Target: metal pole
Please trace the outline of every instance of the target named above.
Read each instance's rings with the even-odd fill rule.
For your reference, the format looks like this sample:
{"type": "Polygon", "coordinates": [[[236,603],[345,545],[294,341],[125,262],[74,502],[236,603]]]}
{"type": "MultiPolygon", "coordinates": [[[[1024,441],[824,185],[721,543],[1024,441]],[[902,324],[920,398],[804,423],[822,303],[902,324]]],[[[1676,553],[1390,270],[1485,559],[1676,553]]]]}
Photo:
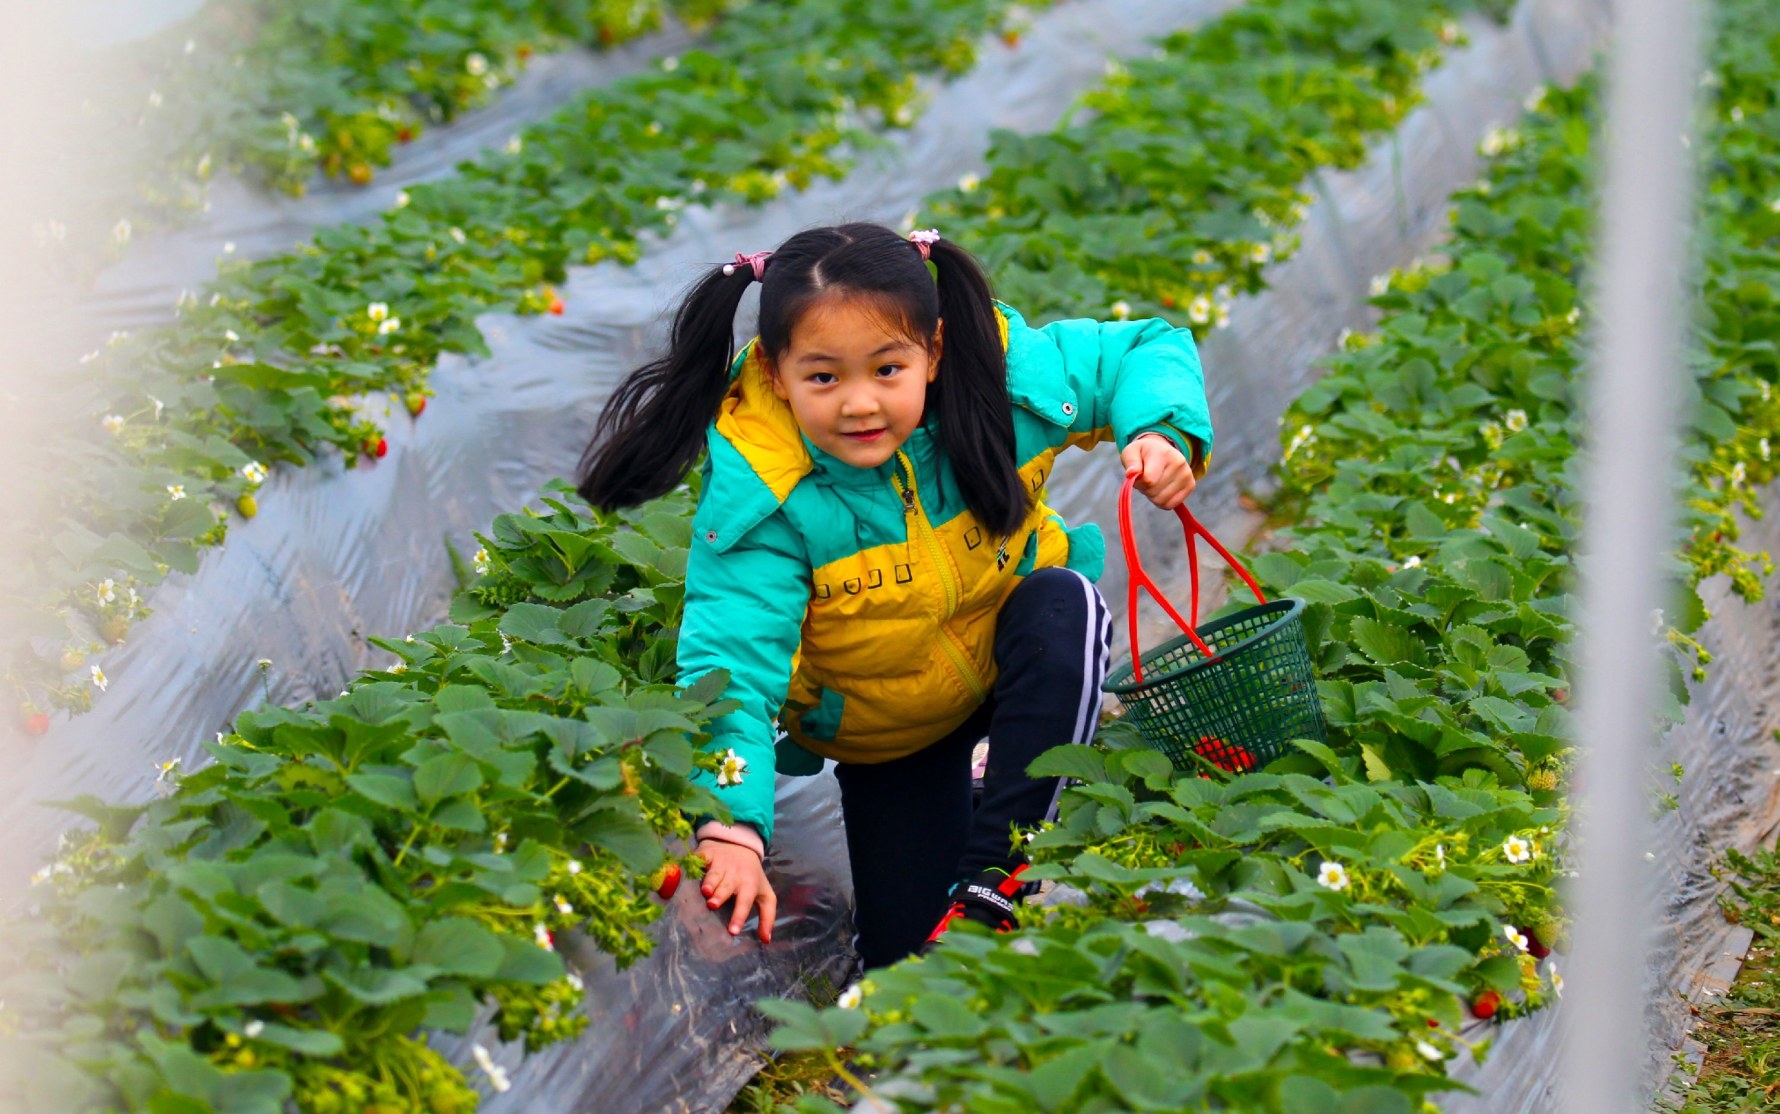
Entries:
{"type": "Polygon", "coordinates": [[[1690,241],[1694,119],[1699,17],[1693,0],[1617,0],[1609,77],[1597,276],[1598,310],[1586,413],[1590,444],[1586,463],[1577,692],[1581,774],[1577,821],[1579,878],[1570,889],[1576,920],[1568,971],[1562,1100],[1566,1111],[1612,1114],[1645,1110],[1641,1084],[1649,1061],[1646,1028],[1648,942],[1658,913],[1649,900],[1649,768],[1655,753],[1653,694],[1662,683],[1652,630],[1652,611],[1663,606],[1661,561],[1671,543],[1685,312],[1684,282],[1690,241]]]}

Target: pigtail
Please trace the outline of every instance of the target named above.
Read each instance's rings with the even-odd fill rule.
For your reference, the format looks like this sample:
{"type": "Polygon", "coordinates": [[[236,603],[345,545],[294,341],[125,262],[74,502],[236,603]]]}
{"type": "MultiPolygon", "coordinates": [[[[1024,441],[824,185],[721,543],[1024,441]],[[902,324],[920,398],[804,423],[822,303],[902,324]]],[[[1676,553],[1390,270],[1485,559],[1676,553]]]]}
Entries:
{"type": "Polygon", "coordinates": [[[734,334],[736,312],[753,276],[749,269],[733,267],[711,271],[695,285],[675,314],[668,354],[633,371],[618,387],[602,413],[578,467],[578,491],[588,503],[603,510],[636,505],[664,494],[680,483],[705,447],[706,433],[729,386],[729,369],[735,355],[734,334]]]}
{"type": "Polygon", "coordinates": [[[1031,496],[1018,473],[1011,401],[1007,384],[1007,362],[990,286],[978,263],[968,252],[942,239],[929,244],[929,257],[936,271],[939,316],[944,323],[943,350],[939,374],[929,388],[928,403],[938,420],[937,435],[942,448],[953,463],[961,492],[976,517],[990,530],[1005,535],[1016,531],[1030,510],[1031,496]]]}

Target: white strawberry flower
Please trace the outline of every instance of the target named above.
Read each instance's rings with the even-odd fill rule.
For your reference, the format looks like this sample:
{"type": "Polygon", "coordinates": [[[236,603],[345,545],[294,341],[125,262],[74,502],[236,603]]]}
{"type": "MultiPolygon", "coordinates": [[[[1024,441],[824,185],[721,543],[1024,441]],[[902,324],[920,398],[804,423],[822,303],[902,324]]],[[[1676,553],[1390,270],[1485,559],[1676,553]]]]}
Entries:
{"type": "Polygon", "coordinates": [[[181,759],[176,757],[156,765],[157,773],[156,784],[166,783],[174,779],[181,764],[181,759]]]}
{"type": "Polygon", "coordinates": [[[1390,285],[1390,275],[1378,275],[1371,279],[1369,285],[1369,291],[1372,297],[1379,297],[1388,292],[1390,285]]]}
{"type": "Polygon", "coordinates": [[[472,76],[480,77],[488,72],[489,66],[487,58],[479,52],[472,52],[465,58],[465,69],[472,76]]]}
{"type": "Polygon", "coordinates": [[[839,1007],[845,1009],[856,1009],[862,1001],[863,993],[859,984],[855,983],[842,992],[836,1002],[839,1007]]]}
{"type": "Polygon", "coordinates": [[[523,140],[519,135],[515,134],[509,138],[504,147],[505,152],[510,155],[517,155],[521,153],[523,149],[523,140]]]}
{"type": "Polygon", "coordinates": [[[478,575],[486,575],[490,567],[490,557],[486,548],[482,547],[478,549],[472,557],[472,564],[475,571],[478,575]]]}
{"type": "Polygon", "coordinates": [[[120,245],[128,243],[132,235],[133,227],[130,221],[126,218],[118,221],[113,229],[114,241],[120,245]]]}
{"type": "Polygon", "coordinates": [[[1415,1042],[1415,1050],[1424,1058],[1432,1062],[1439,1062],[1445,1059],[1445,1054],[1436,1046],[1425,1040],[1419,1040],[1415,1042]]]}
{"type": "Polygon", "coordinates": [[[383,321],[389,317],[389,308],[387,303],[381,302],[373,302],[368,305],[366,311],[367,318],[374,323],[383,321]]]}
{"type": "Polygon", "coordinates": [[[1345,867],[1337,862],[1323,861],[1320,866],[1317,882],[1320,886],[1332,891],[1337,892],[1344,890],[1350,885],[1351,879],[1345,867]]]}
{"type": "Polygon", "coordinates": [[[1572,307],[1566,315],[1566,321],[1573,326],[1581,320],[1582,314],[1580,307],[1572,307]]]}
{"type": "Polygon", "coordinates": [[[453,240],[460,245],[466,243],[467,237],[461,228],[454,226],[448,229],[448,233],[453,240]]]}
{"type": "Polygon", "coordinates": [[[1435,851],[1437,863],[1443,871],[1446,866],[1446,855],[1443,842],[1436,845],[1435,851]]]}
{"type": "Polygon", "coordinates": [[[737,754],[733,748],[729,748],[722,757],[717,779],[719,787],[727,787],[742,784],[747,766],[746,760],[737,754]]]}
{"type": "Polygon", "coordinates": [[[958,184],[958,189],[962,192],[972,192],[979,188],[980,182],[979,175],[968,173],[960,177],[958,184]]]}
{"type": "Polygon", "coordinates": [[[536,923],[534,927],[534,940],[537,946],[546,950],[554,950],[554,943],[552,935],[542,923],[536,923]]]}
{"type": "Polygon", "coordinates": [[[180,501],[187,497],[183,484],[171,484],[166,486],[166,491],[171,501],[180,501]]]}
{"type": "MultiPolygon", "coordinates": [[[[472,1049],[473,1057],[478,1067],[488,1079],[492,1089],[498,1093],[504,1093],[511,1088],[511,1082],[506,1069],[495,1063],[486,1048],[478,1042],[472,1049]]],[[[480,57],[478,54],[471,57],[480,57]]]]}
{"type": "Polygon", "coordinates": [[[1518,835],[1512,835],[1506,839],[1502,846],[1504,856],[1511,863],[1518,864],[1530,861],[1533,856],[1533,847],[1529,842],[1518,835]]]}
{"type": "Polygon", "coordinates": [[[243,1035],[250,1039],[256,1039],[264,1032],[265,1026],[265,1022],[258,1019],[254,1019],[247,1022],[243,1028],[243,1035]]]}
{"type": "Polygon", "coordinates": [[[102,692],[107,690],[109,682],[107,677],[99,665],[94,664],[90,668],[90,678],[93,685],[102,692]]]}
{"type": "Polygon", "coordinates": [[[407,190],[401,190],[396,195],[394,204],[396,208],[403,208],[408,206],[411,201],[411,197],[407,190]]]}
{"type": "Polygon", "coordinates": [[[583,871],[583,864],[577,859],[569,859],[566,865],[567,872],[571,875],[577,875],[583,871]]]}
{"type": "Polygon", "coordinates": [[[1666,618],[1663,609],[1659,608],[1651,611],[1651,633],[1653,637],[1662,635],[1667,626],[1666,618]]]}
{"type": "Polygon", "coordinates": [[[269,474],[268,469],[258,461],[251,461],[242,467],[241,472],[244,479],[251,484],[258,485],[264,482],[269,474]]]}
{"type": "Polygon", "coordinates": [[[1188,316],[1190,323],[1197,325],[1205,325],[1211,322],[1214,310],[1214,306],[1210,298],[1204,295],[1200,295],[1191,300],[1188,306],[1188,316]]]}
{"type": "Polygon", "coordinates": [[[1529,421],[1527,413],[1523,410],[1515,409],[1510,411],[1505,415],[1503,423],[1507,430],[1511,432],[1518,432],[1523,431],[1528,427],[1529,421]]]}
{"type": "Polygon", "coordinates": [[[105,578],[95,588],[95,594],[98,601],[101,605],[108,605],[116,600],[116,587],[113,578],[105,578]]]}
{"type": "Polygon", "coordinates": [[[1110,308],[1110,314],[1113,319],[1122,321],[1128,319],[1131,313],[1131,305],[1122,299],[1113,303],[1110,308]]]}
{"type": "Polygon", "coordinates": [[[565,917],[574,915],[575,910],[571,903],[560,895],[556,895],[553,900],[554,905],[558,912],[565,917]]]}
{"type": "Polygon", "coordinates": [[[1528,952],[1530,948],[1530,942],[1527,936],[1512,925],[1503,925],[1505,938],[1521,952],[1528,952]]]}
{"type": "Polygon", "coordinates": [[[565,974],[564,980],[578,993],[585,991],[585,986],[583,978],[577,973],[571,971],[565,974]]]}
{"type": "Polygon", "coordinates": [[[390,317],[379,325],[377,331],[379,335],[388,335],[397,331],[401,328],[401,320],[397,317],[390,317]]]}
{"type": "Polygon", "coordinates": [[[1747,470],[1743,461],[1736,461],[1732,467],[1729,478],[1732,486],[1739,487],[1745,483],[1747,478],[1747,470]]]}
{"type": "Polygon", "coordinates": [[[1552,988],[1559,998],[1563,997],[1564,980],[1558,969],[1556,962],[1554,960],[1549,967],[1549,972],[1551,980],[1552,988]]]}
{"type": "Polygon", "coordinates": [[[114,414],[107,414],[101,420],[102,427],[109,433],[115,436],[120,435],[126,424],[125,420],[122,416],[114,414]]]}
{"type": "Polygon", "coordinates": [[[1421,567],[1422,563],[1422,558],[1418,555],[1412,555],[1405,560],[1403,567],[1407,569],[1412,569],[1421,567]]]}
{"type": "Polygon", "coordinates": [[[1272,253],[1270,245],[1265,243],[1257,243],[1251,247],[1249,254],[1251,261],[1258,265],[1265,264],[1270,260],[1272,253]]]}
{"type": "Polygon", "coordinates": [[[1213,324],[1216,329],[1228,328],[1231,320],[1229,303],[1224,302],[1217,305],[1213,324]]]}
{"type": "Polygon", "coordinates": [[[1765,462],[1771,460],[1771,450],[1769,438],[1764,437],[1759,440],[1758,445],[1762,460],[1765,462]]]}

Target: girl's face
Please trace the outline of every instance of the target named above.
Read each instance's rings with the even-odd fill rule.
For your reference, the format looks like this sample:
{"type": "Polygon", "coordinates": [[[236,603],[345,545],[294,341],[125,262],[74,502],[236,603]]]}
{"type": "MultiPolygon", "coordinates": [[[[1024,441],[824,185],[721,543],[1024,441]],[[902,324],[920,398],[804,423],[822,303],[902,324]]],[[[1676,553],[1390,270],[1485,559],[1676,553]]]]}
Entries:
{"type": "Polygon", "coordinates": [[[927,384],[936,377],[944,323],[927,346],[900,334],[869,305],[849,299],[826,298],[809,307],[793,327],[789,345],[779,360],[768,363],[775,395],[789,403],[797,423],[812,443],[837,459],[855,467],[873,468],[889,460],[919,425],[924,411],[927,384]]]}

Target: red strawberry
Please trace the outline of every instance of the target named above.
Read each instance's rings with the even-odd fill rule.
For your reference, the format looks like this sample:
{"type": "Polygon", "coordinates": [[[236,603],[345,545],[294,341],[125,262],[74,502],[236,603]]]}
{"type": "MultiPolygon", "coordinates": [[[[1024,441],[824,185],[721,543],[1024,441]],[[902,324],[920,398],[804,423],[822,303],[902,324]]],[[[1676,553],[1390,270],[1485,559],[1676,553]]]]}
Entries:
{"type": "Polygon", "coordinates": [[[670,863],[659,873],[655,893],[664,900],[668,900],[673,897],[682,879],[682,870],[679,865],[670,863]]]}
{"type": "Polygon", "coordinates": [[[1010,29],[1002,32],[1000,36],[1005,45],[1011,48],[1017,47],[1022,37],[1019,31],[1010,29]]]}
{"type": "Polygon", "coordinates": [[[47,733],[50,723],[49,716],[42,712],[35,712],[25,717],[23,723],[24,729],[30,734],[39,736],[47,733]]]}
{"type": "Polygon", "coordinates": [[[1562,687],[1552,690],[1551,695],[1554,701],[1561,704],[1568,701],[1570,693],[1568,687],[1562,687]]]}
{"type": "Polygon", "coordinates": [[[1429,1028],[1439,1028],[1439,1022],[1435,1019],[1431,1018],[1427,1018],[1426,1023],[1429,1028]]]}
{"type": "Polygon", "coordinates": [[[1470,1004],[1470,1010],[1474,1017],[1487,1020],[1495,1015],[1501,1005],[1501,995],[1496,991],[1492,989],[1481,992],[1470,1004]]]}
{"type": "Polygon", "coordinates": [[[553,315],[562,315],[565,311],[565,303],[561,296],[555,296],[549,305],[548,312],[553,315]]]}
{"type": "Polygon", "coordinates": [[[405,404],[412,417],[418,418],[426,409],[428,401],[425,395],[418,392],[410,392],[405,399],[405,404]]]}
{"type": "Polygon", "coordinates": [[[398,129],[397,136],[398,142],[404,144],[411,142],[414,137],[412,129],[408,126],[404,125],[398,129]]]}
{"type": "Polygon", "coordinates": [[[1527,952],[1536,959],[1542,959],[1548,957],[1551,953],[1550,947],[1540,939],[1539,935],[1532,928],[1521,928],[1520,930],[1528,942],[1527,952]]]}
{"type": "Polygon", "coordinates": [[[1217,737],[1203,736],[1195,747],[1195,753],[1219,768],[1231,773],[1251,772],[1255,767],[1253,756],[1244,748],[1217,737]]]}
{"type": "Polygon", "coordinates": [[[374,442],[367,440],[364,452],[369,456],[376,458],[381,458],[387,455],[388,449],[387,438],[380,437],[374,442]]]}

